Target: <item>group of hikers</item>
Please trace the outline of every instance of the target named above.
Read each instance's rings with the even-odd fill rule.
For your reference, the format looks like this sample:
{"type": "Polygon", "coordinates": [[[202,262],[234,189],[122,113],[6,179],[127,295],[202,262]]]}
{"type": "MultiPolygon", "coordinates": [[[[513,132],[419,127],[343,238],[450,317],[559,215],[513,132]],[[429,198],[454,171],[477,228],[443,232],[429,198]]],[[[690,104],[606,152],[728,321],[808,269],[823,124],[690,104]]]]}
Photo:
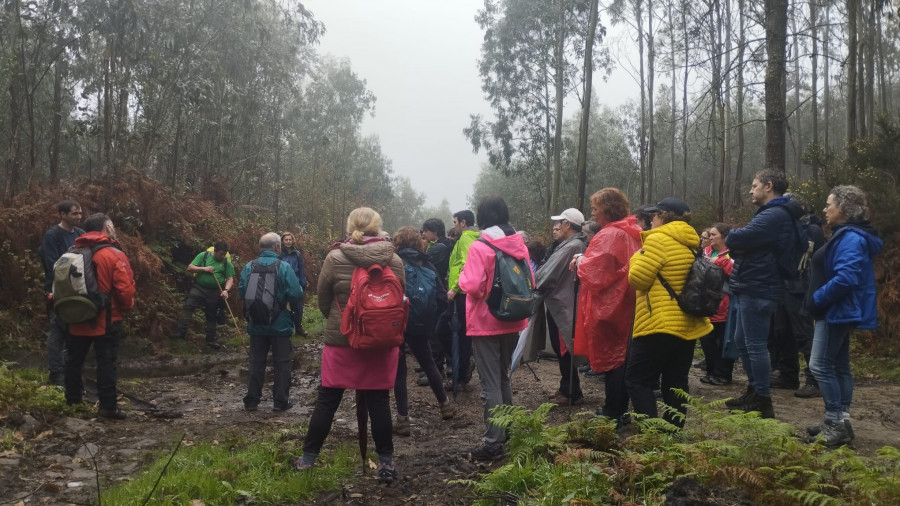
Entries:
{"type": "MultiPolygon", "coordinates": [[[[866,195],[853,185],[832,188],[823,213],[832,236],[826,243],[820,222],[800,198],[789,194],[783,172],[767,169],[756,173],[749,193],[758,209],[749,223],[736,229],[719,222],[700,234],[689,224],[692,209],[674,196],[634,210],[623,191],[606,187],[590,196],[590,221],[576,208],[551,216],[553,243],[546,247],[511,225],[508,207],[502,196],[484,197],[473,211],[456,212],[449,232],[438,218],[388,234],[377,211],[364,207],[354,209],[347,218],[346,239],[335,244],[324,260],[317,284],[318,306],[327,321],[322,336],[321,381],[301,454],[293,463],[295,470],[313,469],[346,389],[356,390],[357,409],[369,417],[378,460],[377,479],[388,484],[396,478],[392,435],[410,436],[406,353],[411,353],[420,365],[419,385],[431,387],[441,419],[452,419],[457,411],[450,394],[467,390],[475,370],[481,383],[485,428],[481,443],[466,453],[474,461],[503,459],[508,433],[489,419],[494,407],[513,404],[510,372],[519,361],[531,359],[548,339],[559,362],[560,386],[548,401],[561,406],[585,403],[576,364],[587,359],[584,370],[604,376],[605,397],[596,414],[614,419],[620,430],[635,426],[631,414],[658,418],[657,396],[670,407],[661,416],[676,427],[684,426],[686,409],[675,390],[686,391],[697,339],[705,354],[706,385],[730,385],[734,363],[739,357],[749,382],[743,395],[727,402],[729,408],[775,417],[771,387],[798,389],[798,396],[822,396],[825,408],[824,422],[807,430],[830,447],[853,441],[849,412],[854,388],[848,360],[851,330],[877,326],[873,258],[883,246],[869,222],[866,195]],[[698,282],[695,270],[724,272],[709,313],[698,313],[687,298],[698,282]],[[808,363],[806,387],[799,389],[799,349],[808,363]],[[390,391],[394,391],[396,416],[391,414],[390,391]]],[[[81,207],[74,201],[59,203],[60,223],[46,232],[43,250],[47,292],[54,305],[47,347],[51,381],[65,385],[67,403],[82,403],[84,357],[92,344],[97,355],[99,417],[125,418],[116,402],[116,358],[122,315],[134,305],[134,280],[128,260],[116,241],[114,225],[105,214],[90,215],[81,230],[81,207]],[[75,253],[83,255],[102,298],[95,313],[77,322],[64,291],[67,270],[59,264],[75,253]]],[[[260,256],[244,266],[237,285],[250,337],[249,379],[243,409],[256,412],[261,399],[267,355],[271,352],[274,366],[273,411],[290,410],[291,335],[307,335],[302,326],[302,298],[308,282],[293,233],[272,233],[259,238],[260,256]]],[[[195,277],[173,337],[183,338],[194,310],[204,308],[207,345],[217,349],[215,330],[220,306],[234,288],[235,271],[224,242],[196,255],[188,269],[195,277]]]]}

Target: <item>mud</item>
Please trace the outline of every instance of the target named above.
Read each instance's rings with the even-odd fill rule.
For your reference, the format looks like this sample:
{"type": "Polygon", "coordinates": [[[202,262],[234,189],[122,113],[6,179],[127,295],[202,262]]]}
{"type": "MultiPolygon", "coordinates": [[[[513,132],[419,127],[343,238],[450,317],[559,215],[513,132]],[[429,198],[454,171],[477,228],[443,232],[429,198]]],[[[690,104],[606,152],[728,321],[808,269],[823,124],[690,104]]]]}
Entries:
{"type": "MultiPolygon", "coordinates": [[[[213,440],[221,430],[237,429],[260,433],[308,423],[318,381],[318,357],[321,349],[313,343],[296,348],[291,393],[296,406],[288,412],[274,413],[266,391],[258,412],[243,412],[241,402],[246,386],[245,356],[241,350],[182,358],[164,355],[126,361],[121,365],[125,376],[120,387],[131,402],[128,420],[79,419],[45,415],[33,418],[19,412],[0,422],[18,427],[25,435],[29,447],[24,456],[0,454],[0,504],[96,504],[96,468],[107,485],[124,480],[147,464],[151,452],[169,451],[183,433],[187,441],[213,440]]],[[[416,374],[410,373],[409,383],[412,436],[394,438],[396,463],[400,478],[388,487],[377,484],[372,471],[346,480],[341,490],[318,497],[314,504],[468,504],[474,500],[468,488],[448,481],[475,478],[500,464],[474,464],[465,458],[467,451],[479,444],[483,430],[482,409],[476,372],[470,390],[458,394],[456,418],[443,422],[430,388],[415,386],[416,374]]],[[[900,389],[898,385],[862,378],[857,381],[852,417],[856,436],[853,447],[868,456],[884,445],[900,446],[900,389]]],[[[514,401],[530,409],[537,407],[556,391],[560,377],[556,361],[542,361],[531,364],[539,380],[524,366],[513,375],[514,401]]],[[[774,391],[776,416],[801,430],[820,421],[823,410],[821,398],[797,399],[788,390],[774,391]]],[[[332,451],[337,443],[357,441],[353,395],[346,395],[322,453],[332,451]]],[[[552,410],[549,423],[561,423],[581,411],[594,411],[603,401],[603,381],[581,376],[586,404],[552,410]]],[[[716,387],[699,383],[700,370],[692,368],[691,393],[709,400],[740,395],[747,384],[738,372],[732,386],[716,387]]],[[[723,497],[715,491],[699,489],[687,494],[707,498],[723,497]]],[[[741,496],[727,498],[721,504],[741,504],[741,496]]],[[[418,365],[410,356],[409,371],[418,365]]]]}

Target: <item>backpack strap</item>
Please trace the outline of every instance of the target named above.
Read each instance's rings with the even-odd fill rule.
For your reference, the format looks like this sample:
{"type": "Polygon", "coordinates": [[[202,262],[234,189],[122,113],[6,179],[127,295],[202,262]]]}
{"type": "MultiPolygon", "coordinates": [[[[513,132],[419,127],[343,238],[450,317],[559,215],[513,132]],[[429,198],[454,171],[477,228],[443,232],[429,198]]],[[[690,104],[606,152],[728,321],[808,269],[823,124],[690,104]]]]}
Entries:
{"type": "MultiPolygon", "coordinates": [[[[674,290],[671,286],[659,272],[658,272],[656,277],[667,291],[672,299],[677,300],[678,296],[674,290]]],[[[684,245],[694,256],[694,262],[700,256],[701,252],[699,248],[695,251],[688,246],[684,245]]]]}
{"type": "MultiPolygon", "coordinates": [[[[111,326],[111,303],[112,299],[110,294],[104,294],[106,297],[104,308],[106,311],[106,329],[109,330],[111,326]]],[[[100,243],[102,244],[97,244],[90,248],[91,254],[91,263],[95,264],[92,268],[94,269],[96,279],[96,264],[93,259],[95,253],[100,250],[109,247],[113,247],[113,245],[109,243],[100,243]]],[[[99,291],[99,284],[98,286],[98,293],[99,291]]],[[[97,325],[95,321],[94,326],[97,325]]]]}

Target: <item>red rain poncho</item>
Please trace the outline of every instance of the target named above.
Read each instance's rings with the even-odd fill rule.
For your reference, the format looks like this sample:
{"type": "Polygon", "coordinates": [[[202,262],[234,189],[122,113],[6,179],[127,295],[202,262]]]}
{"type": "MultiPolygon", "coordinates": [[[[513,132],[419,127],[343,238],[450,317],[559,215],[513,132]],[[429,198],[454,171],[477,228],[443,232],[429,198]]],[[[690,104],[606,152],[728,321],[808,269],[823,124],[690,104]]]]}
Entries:
{"type": "Polygon", "coordinates": [[[631,331],[635,304],[635,292],[628,282],[629,259],[641,246],[640,234],[641,230],[632,215],[621,220],[607,224],[592,239],[578,267],[578,274],[581,285],[578,301],[574,341],[574,354],[588,357],[592,371],[606,372],[624,364],[631,331]]]}

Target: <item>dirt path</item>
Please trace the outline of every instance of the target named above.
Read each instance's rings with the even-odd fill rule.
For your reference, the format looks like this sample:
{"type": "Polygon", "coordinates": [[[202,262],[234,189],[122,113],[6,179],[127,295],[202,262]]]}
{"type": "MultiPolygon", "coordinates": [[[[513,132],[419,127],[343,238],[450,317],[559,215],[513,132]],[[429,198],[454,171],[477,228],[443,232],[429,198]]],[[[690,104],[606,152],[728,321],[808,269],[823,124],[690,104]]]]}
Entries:
{"type": "MultiPolygon", "coordinates": [[[[315,362],[319,352],[317,345],[307,345],[296,351],[292,388],[295,408],[285,413],[272,413],[269,399],[264,397],[258,413],[243,412],[241,399],[246,387],[242,354],[216,354],[182,360],[169,357],[156,357],[149,366],[144,359],[142,376],[158,376],[136,381],[124,380],[121,389],[136,398],[148,401],[161,413],[181,414],[181,418],[159,418],[132,410],[126,421],[62,418],[27,421],[30,450],[24,457],[0,455],[0,503],[27,499],[29,504],[96,503],[96,487],[92,459],[85,451],[85,445],[96,455],[96,464],[108,484],[118,482],[139,471],[149,451],[169,450],[183,432],[189,441],[212,439],[220,429],[241,428],[255,432],[274,430],[308,422],[318,380],[315,362]],[[159,377],[168,371],[181,371],[179,376],[159,377]]],[[[483,428],[481,402],[475,374],[472,390],[459,394],[457,416],[449,421],[441,421],[436,401],[429,388],[416,386],[414,373],[409,379],[412,437],[395,437],[395,455],[400,479],[389,487],[379,486],[372,475],[349,479],[342,490],[319,498],[315,504],[469,504],[472,498],[463,486],[446,484],[448,480],[474,478],[492,467],[470,463],[464,457],[466,450],[478,445],[483,428]]],[[[884,445],[900,446],[900,386],[859,379],[855,393],[853,420],[856,437],[854,448],[869,455],[884,445]]],[[[513,375],[514,401],[530,409],[539,406],[558,387],[559,376],[556,361],[541,361],[531,365],[541,380],[537,382],[526,367],[513,375]]],[[[823,409],[821,399],[796,399],[790,391],[775,391],[776,417],[801,429],[820,421],[823,409]]],[[[332,451],[336,443],[356,441],[356,423],[351,394],[345,397],[323,452],[332,451]]],[[[603,382],[582,377],[582,385],[587,402],[582,406],[551,411],[550,423],[560,423],[580,411],[594,411],[603,399],[603,382]]],[[[739,395],[745,387],[742,375],[736,374],[738,381],[730,387],[713,387],[699,382],[699,370],[692,368],[691,393],[709,400],[739,395]]],[[[410,356],[410,372],[417,365],[410,356]]]]}

